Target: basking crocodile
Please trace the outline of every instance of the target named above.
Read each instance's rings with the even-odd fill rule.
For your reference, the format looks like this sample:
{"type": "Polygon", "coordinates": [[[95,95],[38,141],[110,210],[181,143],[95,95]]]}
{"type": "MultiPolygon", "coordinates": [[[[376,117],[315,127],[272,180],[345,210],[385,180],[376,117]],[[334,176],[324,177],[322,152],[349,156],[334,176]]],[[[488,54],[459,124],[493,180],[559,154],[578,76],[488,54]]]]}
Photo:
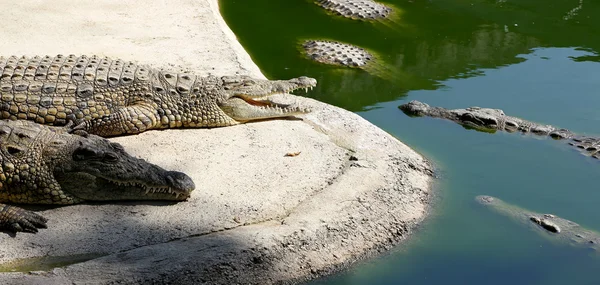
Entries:
{"type": "Polygon", "coordinates": [[[305,77],[275,81],[255,79],[245,76],[199,76],[189,73],[174,73],[116,59],[94,56],[58,55],[54,57],[0,57],[0,118],[9,119],[31,120],[39,123],[53,125],[65,125],[71,121],[75,123],[75,130],[82,130],[105,137],[138,133],[151,129],[209,127],[229,126],[250,121],[294,116],[308,112],[308,109],[275,103],[268,99],[269,95],[288,92],[301,88],[308,89],[316,86],[316,79],[305,77]]]}
{"type": "MultiPolygon", "coordinates": [[[[29,121],[0,120],[0,202],[32,204],[58,204],[63,205],[79,203],[85,201],[128,200],[166,200],[181,201],[187,199],[195,186],[190,177],[183,173],[174,171],[167,171],[155,165],[127,154],[121,145],[95,135],[83,135],[70,134],[66,128],[46,126],[29,121]]],[[[35,213],[10,205],[0,204],[0,228],[15,231],[24,231],[37,232],[37,228],[45,227],[46,219],[35,213]]]]}
{"type": "Polygon", "coordinates": [[[505,131],[510,132],[514,132],[518,131],[543,136],[549,136],[555,139],[562,139],[569,140],[569,144],[585,151],[591,156],[595,158],[600,158],[600,138],[581,136],[573,133],[566,129],[561,129],[548,125],[544,125],[532,122],[515,117],[505,115],[503,111],[499,109],[472,107],[464,109],[447,109],[439,107],[432,107],[427,104],[414,100],[398,107],[410,116],[426,116],[450,120],[460,124],[466,127],[485,132],[505,131]]]}
{"type": "Polygon", "coordinates": [[[497,212],[507,216],[523,224],[529,225],[539,233],[554,240],[573,245],[578,246],[588,247],[596,250],[600,249],[600,234],[594,231],[582,227],[576,223],[551,214],[542,214],[534,212],[511,205],[497,198],[489,196],[477,196],[476,201],[491,208],[497,212]]]}

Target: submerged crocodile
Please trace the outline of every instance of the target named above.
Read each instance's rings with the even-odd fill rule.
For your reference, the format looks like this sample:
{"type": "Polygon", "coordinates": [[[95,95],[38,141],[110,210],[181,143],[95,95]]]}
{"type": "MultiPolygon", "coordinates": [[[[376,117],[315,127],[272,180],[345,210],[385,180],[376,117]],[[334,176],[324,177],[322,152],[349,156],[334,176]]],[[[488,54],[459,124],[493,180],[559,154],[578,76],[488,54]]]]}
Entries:
{"type": "Polygon", "coordinates": [[[505,215],[522,224],[529,225],[539,233],[554,240],[569,244],[576,246],[588,247],[596,250],[600,249],[600,234],[594,231],[582,227],[576,223],[551,214],[541,214],[511,205],[497,198],[489,196],[477,196],[476,201],[483,205],[487,206],[499,213],[505,215]]]}
{"type": "Polygon", "coordinates": [[[106,137],[127,134],[134,134],[153,129],[176,128],[215,127],[229,126],[250,121],[286,117],[307,113],[308,109],[275,103],[267,96],[302,88],[309,89],[316,85],[316,79],[305,77],[275,81],[256,79],[245,76],[199,76],[189,73],[174,73],[116,59],[94,56],[58,55],[54,57],[0,57],[0,118],[7,119],[31,120],[39,123],[59,126],[74,122],[75,130],[80,130],[106,137]]]}
{"type": "Polygon", "coordinates": [[[544,125],[525,120],[515,117],[505,115],[503,111],[499,109],[472,107],[464,109],[447,109],[439,107],[432,107],[427,104],[414,100],[398,107],[410,116],[425,116],[450,120],[469,128],[485,132],[505,131],[510,132],[514,132],[518,131],[541,136],[549,136],[555,139],[561,139],[568,140],[569,144],[585,151],[591,156],[595,158],[600,158],[600,138],[581,136],[571,132],[566,129],[562,129],[549,125],[544,125]]]}
{"type": "MultiPolygon", "coordinates": [[[[46,126],[29,121],[0,120],[0,202],[7,203],[38,204],[55,204],[66,205],[89,201],[126,200],[164,200],[181,201],[187,199],[195,186],[191,178],[184,173],[164,170],[160,167],[129,155],[121,145],[95,135],[84,135],[70,134],[66,128],[46,126]]],[[[46,219],[35,213],[15,206],[0,204],[0,228],[5,230],[37,232],[37,228],[46,227],[46,219]]]]}
{"type": "Polygon", "coordinates": [[[373,55],[364,49],[359,47],[334,41],[314,40],[308,40],[302,45],[307,56],[313,60],[326,64],[337,65],[352,67],[363,67],[374,58],[373,55]]]}
{"type": "Polygon", "coordinates": [[[316,4],[336,14],[344,17],[353,19],[372,20],[380,19],[388,17],[392,11],[390,7],[371,0],[315,0],[316,4]]]}

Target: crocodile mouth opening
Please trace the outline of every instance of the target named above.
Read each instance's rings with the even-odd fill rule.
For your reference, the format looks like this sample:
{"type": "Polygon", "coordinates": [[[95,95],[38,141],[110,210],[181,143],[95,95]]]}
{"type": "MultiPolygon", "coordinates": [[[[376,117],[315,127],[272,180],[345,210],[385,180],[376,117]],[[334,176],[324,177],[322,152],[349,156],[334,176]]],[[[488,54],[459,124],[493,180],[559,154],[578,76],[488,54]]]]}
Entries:
{"type": "Polygon", "coordinates": [[[293,91],[298,90],[304,90],[305,94],[308,94],[308,92],[314,90],[312,89],[316,86],[316,82],[311,85],[290,87],[285,89],[273,90],[261,94],[251,93],[234,93],[230,98],[239,98],[247,102],[248,104],[258,106],[262,106],[274,104],[269,98],[270,96],[279,95],[290,95],[293,91]]]}
{"type": "Polygon", "coordinates": [[[224,100],[218,103],[218,107],[228,116],[239,123],[254,121],[288,117],[309,113],[311,110],[308,108],[273,102],[272,96],[281,95],[288,95],[295,90],[304,90],[307,92],[315,87],[317,83],[316,79],[305,77],[301,77],[283,81],[252,81],[247,85],[234,82],[239,85],[225,88],[226,94],[224,100]]]}
{"type": "Polygon", "coordinates": [[[251,121],[266,120],[270,119],[290,117],[305,114],[311,111],[309,108],[305,108],[288,104],[283,104],[274,102],[269,99],[269,96],[264,96],[236,95],[219,104],[219,108],[228,116],[239,123],[243,123],[251,121]]]}
{"type": "Polygon", "coordinates": [[[243,100],[243,101],[251,106],[262,107],[280,108],[284,109],[290,106],[289,105],[276,103],[270,100],[269,97],[276,94],[271,94],[267,95],[259,96],[239,95],[235,95],[233,98],[238,98],[243,100]]]}

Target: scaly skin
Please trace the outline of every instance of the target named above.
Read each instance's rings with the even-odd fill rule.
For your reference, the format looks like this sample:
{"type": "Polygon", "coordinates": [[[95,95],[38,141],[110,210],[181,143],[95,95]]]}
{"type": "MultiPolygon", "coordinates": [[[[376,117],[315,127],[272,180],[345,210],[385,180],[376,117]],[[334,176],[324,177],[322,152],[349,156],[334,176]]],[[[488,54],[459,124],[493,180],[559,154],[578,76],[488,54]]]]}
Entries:
{"type": "Polygon", "coordinates": [[[354,67],[363,67],[373,59],[373,55],[364,49],[353,45],[333,41],[317,40],[310,40],[303,43],[303,47],[308,57],[315,61],[327,64],[354,67]]]}
{"type": "MultiPolygon", "coordinates": [[[[127,154],[120,144],[111,142],[98,136],[70,134],[66,128],[45,126],[29,121],[0,120],[0,202],[9,203],[42,204],[53,204],[66,205],[89,201],[128,200],[166,200],[181,201],[187,199],[195,186],[191,178],[181,172],[169,171],[127,154]]],[[[0,204],[0,228],[15,231],[25,231],[36,232],[38,227],[45,227],[46,220],[37,214],[12,206],[0,204]]]]}
{"type": "Polygon", "coordinates": [[[353,19],[372,20],[380,19],[388,17],[392,10],[391,8],[377,2],[370,0],[316,0],[315,3],[324,8],[344,17],[353,19]]]}
{"type": "Polygon", "coordinates": [[[525,120],[515,117],[505,115],[503,111],[499,109],[472,107],[464,109],[447,109],[439,107],[432,107],[427,104],[414,100],[400,106],[399,107],[402,111],[411,116],[425,116],[450,120],[469,128],[484,132],[492,133],[496,131],[501,131],[514,132],[518,131],[541,136],[549,136],[557,140],[561,139],[568,140],[569,144],[587,152],[591,156],[595,158],[600,158],[600,138],[581,136],[573,133],[566,129],[560,129],[550,125],[544,125],[525,120]]]}
{"type": "Polygon", "coordinates": [[[255,79],[245,76],[202,77],[187,73],[174,73],[128,62],[95,56],[58,56],[52,57],[0,57],[0,118],[7,119],[31,120],[43,124],[63,126],[70,122],[75,122],[76,129],[106,137],[127,134],[134,134],[153,129],[176,128],[221,127],[257,120],[287,117],[306,113],[310,110],[275,103],[264,97],[301,88],[307,89],[316,86],[316,79],[305,77],[275,81],[255,79]]]}

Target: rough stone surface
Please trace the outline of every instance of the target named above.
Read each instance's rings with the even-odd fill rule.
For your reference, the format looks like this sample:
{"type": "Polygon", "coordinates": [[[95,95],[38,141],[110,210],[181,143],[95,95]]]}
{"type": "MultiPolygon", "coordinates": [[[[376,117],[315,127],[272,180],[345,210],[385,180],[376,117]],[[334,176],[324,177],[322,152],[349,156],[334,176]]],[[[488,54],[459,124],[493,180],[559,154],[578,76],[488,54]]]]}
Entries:
{"type": "Polygon", "coordinates": [[[373,55],[362,48],[355,46],[338,42],[332,41],[308,40],[302,45],[308,57],[315,61],[327,64],[338,65],[353,67],[362,67],[364,66],[373,59],[373,55]]]}
{"type": "MultiPolygon", "coordinates": [[[[301,120],[269,121],[223,128],[152,131],[113,140],[124,145],[128,152],[168,169],[182,171],[190,175],[197,185],[189,201],[174,204],[141,202],[78,205],[48,209],[39,212],[49,219],[48,228],[36,234],[0,235],[0,262],[4,263],[22,258],[52,256],[74,256],[86,253],[99,253],[102,257],[45,272],[0,274],[1,284],[129,284],[133,283],[216,284],[295,282],[321,276],[347,263],[389,247],[404,239],[426,215],[430,198],[431,167],[425,159],[391,136],[353,113],[309,99],[288,95],[275,97],[281,103],[295,102],[315,109],[301,120]],[[300,153],[292,158],[285,154],[300,153]]],[[[167,63],[176,63],[199,74],[225,75],[237,73],[264,78],[219,16],[217,0],[137,1],[126,2],[111,0],[76,3],[64,0],[50,2],[10,2],[14,9],[0,11],[5,26],[1,33],[0,50],[7,54],[96,54],[153,64],[158,67],[167,63]]]]}
{"type": "Polygon", "coordinates": [[[320,6],[338,15],[354,19],[374,20],[388,17],[392,10],[391,8],[371,0],[317,0],[316,3],[320,6]]]}

